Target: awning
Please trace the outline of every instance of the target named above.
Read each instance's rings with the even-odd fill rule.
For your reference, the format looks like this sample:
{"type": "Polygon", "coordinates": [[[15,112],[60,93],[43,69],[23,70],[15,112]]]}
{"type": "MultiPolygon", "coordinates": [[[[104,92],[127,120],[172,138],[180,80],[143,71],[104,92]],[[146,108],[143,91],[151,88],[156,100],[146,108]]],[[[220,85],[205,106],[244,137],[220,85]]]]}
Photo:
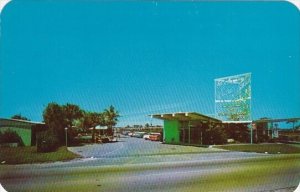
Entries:
{"type": "MultiPolygon", "coordinates": [[[[96,130],[107,130],[109,128],[106,126],[101,126],[99,125],[95,127],[96,130]]],[[[92,130],[93,128],[92,126],[91,128],[88,129],[92,130]]]]}

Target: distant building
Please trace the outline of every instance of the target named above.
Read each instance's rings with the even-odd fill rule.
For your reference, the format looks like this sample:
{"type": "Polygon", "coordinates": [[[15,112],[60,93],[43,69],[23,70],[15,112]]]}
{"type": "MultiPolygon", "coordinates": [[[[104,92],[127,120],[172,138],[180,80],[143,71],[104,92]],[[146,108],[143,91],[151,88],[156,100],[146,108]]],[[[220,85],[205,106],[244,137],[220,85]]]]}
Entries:
{"type": "Polygon", "coordinates": [[[15,131],[21,138],[25,146],[34,146],[36,143],[36,134],[37,132],[45,130],[45,124],[41,122],[37,122],[21,120],[11,119],[0,118],[0,132],[4,132],[8,130],[15,131]]]}
{"type": "Polygon", "coordinates": [[[278,119],[262,118],[260,119],[252,122],[257,130],[257,134],[259,139],[263,138],[264,139],[270,139],[279,138],[280,141],[285,136],[284,140],[295,140],[300,141],[300,136],[298,132],[297,131],[297,124],[300,120],[300,118],[294,118],[278,119]],[[282,123],[286,124],[290,124],[291,128],[281,128],[278,126],[282,123]]]}

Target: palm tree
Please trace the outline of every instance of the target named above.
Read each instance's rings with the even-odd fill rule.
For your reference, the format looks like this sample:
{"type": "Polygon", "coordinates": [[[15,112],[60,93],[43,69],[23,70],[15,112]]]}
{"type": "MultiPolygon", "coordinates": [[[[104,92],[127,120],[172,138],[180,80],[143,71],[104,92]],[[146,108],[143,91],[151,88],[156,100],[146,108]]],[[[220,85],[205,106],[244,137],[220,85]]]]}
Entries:
{"type": "Polygon", "coordinates": [[[103,115],[104,115],[105,123],[108,127],[108,130],[107,131],[109,135],[112,135],[113,131],[112,130],[113,126],[115,126],[118,120],[118,117],[120,117],[119,112],[115,110],[115,109],[112,105],[107,109],[105,109],[103,115]]]}
{"type": "Polygon", "coordinates": [[[11,117],[11,119],[24,120],[29,121],[31,120],[26,117],[21,115],[21,113],[19,114],[17,114],[11,117]]]}
{"type": "Polygon", "coordinates": [[[96,133],[95,129],[97,125],[101,124],[101,119],[102,113],[90,112],[85,112],[81,120],[81,125],[83,128],[87,130],[92,127],[93,128],[92,133],[92,141],[95,142],[95,131],[96,133]]]}
{"type": "Polygon", "coordinates": [[[92,136],[92,141],[95,142],[95,135],[96,129],[95,131],[97,124],[98,126],[101,122],[101,119],[102,113],[99,113],[94,112],[90,113],[91,126],[93,127],[92,136]]]}
{"type": "Polygon", "coordinates": [[[83,117],[83,113],[84,113],[82,109],[80,109],[80,107],[76,105],[67,103],[67,104],[62,106],[63,111],[65,118],[66,123],[68,128],[72,128],[73,125],[75,120],[79,119],[83,117]]]}

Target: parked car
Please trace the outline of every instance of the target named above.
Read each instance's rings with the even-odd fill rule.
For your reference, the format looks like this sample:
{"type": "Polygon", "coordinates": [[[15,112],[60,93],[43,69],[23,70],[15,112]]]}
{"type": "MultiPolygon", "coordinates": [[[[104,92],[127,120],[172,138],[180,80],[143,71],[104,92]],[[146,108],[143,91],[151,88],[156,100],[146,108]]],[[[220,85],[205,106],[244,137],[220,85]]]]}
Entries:
{"type": "Polygon", "coordinates": [[[132,137],[134,135],[132,134],[134,133],[130,132],[129,131],[128,136],[132,137]]]}
{"type": "Polygon", "coordinates": [[[161,134],[159,133],[151,133],[149,137],[150,140],[153,141],[160,141],[161,137],[161,134]]]}
{"type": "Polygon", "coordinates": [[[145,134],[143,137],[143,139],[148,140],[150,140],[150,134],[145,134]]]}
{"type": "Polygon", "coordinates": [[[146,132],[135,132],[133,135],[133,137],[139,138],[143,138],[143,137],[145,133],[146,132]]]}
{"type": "Polygon", "coordinates": [[[99,143],[108,143],[113,141],[114,140],[113,136],[101,135],[96,135],[95,138],[96,142],[99,143]]]}
{"type": "Polygon", "coordinates": [[[101,136],[101,139],[102,143],[107,143],[112,141],[113,139],[111,137],[105,136],[101,136]]]}
{"type": "Polygon", "coordinates": [[[123,131],[122,134],[126,136],[131,132],[129,131],[123,131]]]}

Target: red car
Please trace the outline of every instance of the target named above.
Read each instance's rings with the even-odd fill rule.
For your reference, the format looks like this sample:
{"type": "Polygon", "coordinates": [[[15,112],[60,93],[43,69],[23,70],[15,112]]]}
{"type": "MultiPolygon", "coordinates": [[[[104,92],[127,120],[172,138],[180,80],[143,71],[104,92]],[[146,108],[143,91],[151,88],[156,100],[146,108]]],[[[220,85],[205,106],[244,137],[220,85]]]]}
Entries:
{"type": "Polygon", "coordinates": [[[161,140],[161,136],[160,133],[151,133],[149,137],[149,140],[154,141],[160,141],[161,140]]]}

